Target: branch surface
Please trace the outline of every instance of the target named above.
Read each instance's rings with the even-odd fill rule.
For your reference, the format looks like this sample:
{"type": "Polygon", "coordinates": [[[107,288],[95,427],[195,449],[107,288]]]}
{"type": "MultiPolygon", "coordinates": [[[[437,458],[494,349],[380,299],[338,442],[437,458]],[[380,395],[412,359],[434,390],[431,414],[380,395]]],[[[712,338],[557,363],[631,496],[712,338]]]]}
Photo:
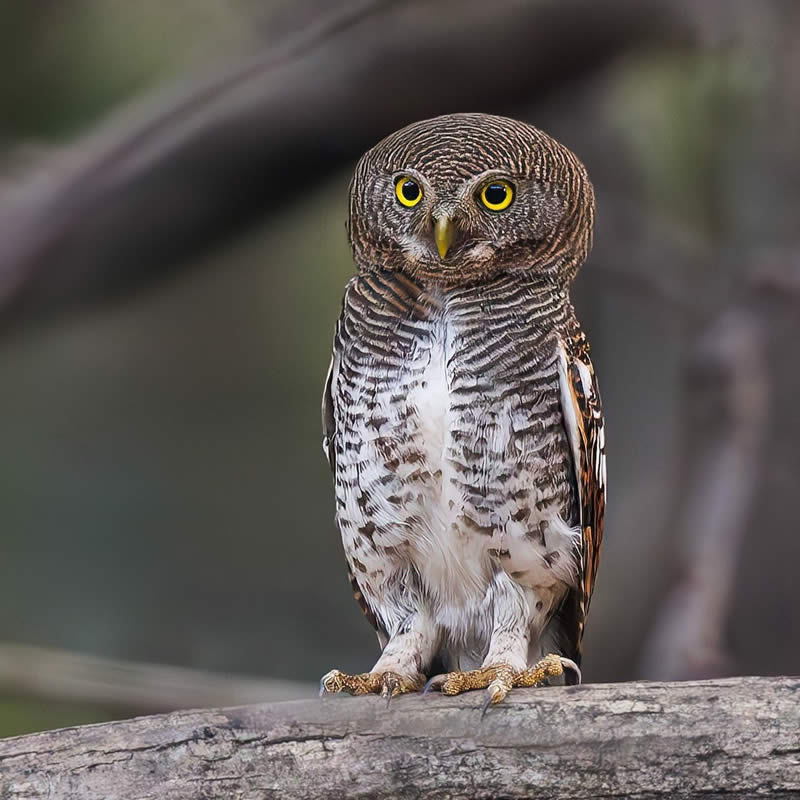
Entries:
{"type": "Polygon", "coordinates": [[[450,698],[437,695],[397,697],[388,708],[382,699],[338,697],[218,710],[192,711],[34,734],[0,741],[0,797],[141,800],[225,797],[250,798],[483,798],[716,797],[772,795],[790,797],[800,793],[800,678],[740,678],[682,683],[636,683],[519,690],[481,721],[479,693],[450,698]]]}

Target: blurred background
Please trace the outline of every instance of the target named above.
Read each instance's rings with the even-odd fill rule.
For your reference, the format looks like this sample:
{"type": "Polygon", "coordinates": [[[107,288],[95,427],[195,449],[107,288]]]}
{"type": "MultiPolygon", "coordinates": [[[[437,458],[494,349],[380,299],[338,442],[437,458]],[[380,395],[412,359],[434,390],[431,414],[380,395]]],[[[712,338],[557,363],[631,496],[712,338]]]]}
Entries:
{"type": "Polygon", "coordinates": [[[320,447],[319,402],[343,287],[353,270],[344,228],[350,171],[361,152],[403,123],[449,111],[494,111],[531,121],[579,153],[596,185],[598,210],[595,250],[574,288],[576,305],[590,337],[606,406],[610,490],[604,552],[585,642],[586,681],[800,672],[798,491],[800,486],[800,5],[792,0],[540,0],[361,2],[217,0],[47,0],[0,7],[0,735],[177,708],[305,696],[327,669],[366,670],[377,654],[375,637],[351,596],[333,514],[331,477],[320,447]]]}

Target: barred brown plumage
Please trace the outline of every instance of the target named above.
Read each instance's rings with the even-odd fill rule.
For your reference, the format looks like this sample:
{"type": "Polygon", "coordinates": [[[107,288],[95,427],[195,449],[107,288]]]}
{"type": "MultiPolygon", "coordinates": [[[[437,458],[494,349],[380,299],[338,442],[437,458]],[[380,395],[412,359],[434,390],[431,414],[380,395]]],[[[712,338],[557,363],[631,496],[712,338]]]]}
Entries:
{"type": "Polygon", "coordinates": [[[591,245],[594,210],[593,190],[582,164],[570,151],[530,125],[499,117],[462,113],[420,122],[392,134],[362,157],[351,184],[349,231],[358,273],[347,285],[323,401],[325,448],[334,472],[337,519],[356,596],[379,635],[383,651],[372,671],[356,677],[333,670],[322,679],[324,690],[393,694],[420,688],[435,664],[451,671],[432,680],[446,694],[483,685],[495,703],[515,685],[529,685],[568,666],[579,676],[583,628],[599,559],[605,496],[605,459],[600,400],[586,340],[569,301],[568,288],[591,245]],[[507,183],[513,200],[497,211],[478,198],[489,181],[507,183]],[[397,198],[396,184],[409,179],[419,187],[422,197],[412,205],[397,198]]]}

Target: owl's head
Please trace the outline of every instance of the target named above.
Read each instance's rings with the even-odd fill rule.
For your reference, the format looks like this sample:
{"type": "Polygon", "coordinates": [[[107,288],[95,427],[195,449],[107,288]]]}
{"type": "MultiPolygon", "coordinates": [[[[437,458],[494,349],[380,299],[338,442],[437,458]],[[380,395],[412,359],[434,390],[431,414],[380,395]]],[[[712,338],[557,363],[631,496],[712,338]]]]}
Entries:
{"type": "Polygon", "coordinates": [[[385,138],[360,158],[351,184],[349,234],[357,266],[363,270],[377,269],[400,270],[421,278],[453,284],[483,280],[513,270],[530,270],[566,287],[591,248],[594,214],[594,194],[584,166],[571,151],[531,125],[507,118],[474,113],[448,115],[414,123],[385,138]]]}

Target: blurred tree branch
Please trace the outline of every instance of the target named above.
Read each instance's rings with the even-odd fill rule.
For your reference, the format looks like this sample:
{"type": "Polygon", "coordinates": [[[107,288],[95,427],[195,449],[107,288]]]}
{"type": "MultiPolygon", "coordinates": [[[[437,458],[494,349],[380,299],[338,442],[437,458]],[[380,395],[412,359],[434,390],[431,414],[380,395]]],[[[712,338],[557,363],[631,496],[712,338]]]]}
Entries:
{"type": "MultiPolygon", "coordinates": [[[[629,49],[647,44],[684,43],[694,36],[682,4],[617,0],[599,6],[589,0],[484,3],[477,1],[401,2],[375,1],[343,4],[281,46],[268,46],[261,56],[156,103],[145,102],[112,124],[47,159],[29,177],[5,186],[0,236],[0,317],[5,323],[93,297],[123,292],[171,272],[191,254],[222,240],[270,210],[285,205],[394,128],[420,117],[456,110],[512,111],[545,92],[554,92],[629,49]],[[503,53],[502,81],[490,64],[495,53],[503,53]]],[[[306,20],[308,8],[298,3],[297,16],[306,20]]]]}
{"type": "MultiPolygon", "coordinates": [[[[768,255],[751,273],[741,298],[721,313],[698,338],[687,360],[684,390],[686,404],[684,462],[668,536],[676,542],[675,579],[664,600],[644,647],[639,673],[656,679],[687,680],[724,674],[732,669],[726,653],[725,635],[735,595],[743,543],[748,534],[756,535],[763,522],[758,510],[763,500],[765,462],[775,430],[771,420],[775,406],[774,393],[796,398],[799,387],[796,374],[780,368],[797,357],[792,352],[798,338],[787,331],[787,320],[800,320],[800,258],[790,251],[768,255]]],[[[784,437],[787,433],[780,425],[778,435],[784,437]]]]}
{"type": "Polygon", "coordinates": [[[82,800],[221,797],[306,798],[333,797],[372,798],[545,798],[754,796],[765,792],[788,796],[800,792],[798,679],[748,678],[680,684],[636,683],[516,691],[481,722],[478,697],[407,696],[395,699],[388,709],[379,697],[340,698],[218,710],[195,711],[39,733],[0,741],[0,795],[8,800],[44,796],[82,800]]]}
{"type": "MultiPolygon", "coordinates": [[[[797,48],[770,43],[772,26],[790,37],[797,28],[786,4],[736,5],[729,13],[707,3],[566,0],[562,2],[369,2],[329,5],[318,0],[286,5],[289,17],[282,30],[295,31],[282,46],[273,37],[259,56],[132,107],[123,116],[44,160],[34,169],[0,181],[0,322],[10,325],[75,304],[118,297],[187,266],[191,257],[292,201],[350,161],[383,134],[412,119],[448,110],[478,109],[519,115],[561,96],[562,129],[590,128],[589,143],[597,134],[580,100],[590,96],[609,102],[596,85],[597,69],[634,48],[678,45],[705,36],[725,45],[730,31],[760,54],[774,52],[787,61],[754,114],[760,125],[733,123],[724,112],[709,138],[722,185],[696,178],[716,204],[729,209],[714,239],[684,247],[675,231],[647,227],[657,214],[638,185],[632,190],[620,175],[621,161],[606,154],[601,136],[598,190],[617,189],[598,197],[602,236],[577,289],[591,305],[597,292],[634,295],[658,313],[666,310],[698,335],[687,359],[687,444],[670,511],[648,510],[647,524],[665,528],[651,538],[669,543],[675,574],[642,661],[642,675],[673,677],[708,675],[724,669],[726,627],[739,624],[734,605],[771,595],[778,612],[764,638],[771,649],[792,635],[791,618],[774,581],[796,560],[785,557],[782,573],[759,560],[760,579],[741,583],[747,546],[786,553],[769,533],[780,530],[791,541],[791,502],[797,474],[796,370],[785,367],[796,362],[798,273],[789,269],[794,260],[778,257],[742,294],[740,285],[750,243],[796,236],[797,182],[797,48]],[[487,63],[499,52],[503,60],[502,76],[487,63]],[[581,110],[564,125],[564,105],[581,110]],[[763,39],[753,48],[750,33],[758,28],[763,39]]],[[[663,368],[664,354],[647,343],[619,383],[652,418],[632,425],[637,448],[645,424],[664,427],[671,410],[653,414],[654,398],[664,387],[645,387],[637,375],[645,361],[663,368]]],[[[631,463],[632,449],[620,447],[619,425],[610,465],[631,463]]],[[[614,480],[616,508],[630,503],[630,484],[614,480]]],[[[702,134],[690,113],[676,123],[689,139],[702,134]]],[[[652,482],[664,481],[663,455],[652,450],[652,482]]],[[[640,536],[641,530],[614,528],[618,541],[640,536]]],[[[738,653],[756,652],[750,634],[738,653]]],[[[645,570],[639,589],[653,581],[653,571],[645,570]]],[[[228,703],[222,700],[188,701],[191,705],[228,703]]]]}
{"type": "Polygon", "coordinates": [[[84,702],[134,714],[162,712],[187,708],[278,701],[312,696],[316,690],[314,685],[293,681],[218,674],[189,668],[122,661],[53,649],[0,642],[0,693],[74,702],[84,702]]]}
{"type": "Polygon", "coordinates": [[[800,434],[795,407],[800,388],[797,370],[785,368],[797,362],[796,342],[800,339],[800,250],[797,245],[797,214],[800,207],[797,160],[786,155],[794,150],[798,129],[798,86],[800,71],[796,45],[800,9],[796,4],[773,3],[757,8],[741,4],[739,28],[752,27],[752,52],[770,52],[771,78],[751,100],[749,124],[738,134],[749,155],[743,162],[738,148],[732,148],[719,171],[728,182],[719,199],[727,224],[709,275],[717,279],[714,293],[729,301],[707,316],[686,359],[683,458],[664,537],[675,542],[674,576],[649,632],[640,664],[640,674],[663,679],[697,678],[742,671],[742,665],[728,659],[729,642],[737,637],[750,650],[758,650],[758,672],[771,671],[783,643],[797,630],[790,618],[781,620],[783,607],[794,604],[795,582],[781,592],[782,539],[796,540],[793,509],[800,463],[796,452],[800,434]],[[779,616],[761,630],[743,632],[741,600],[753,584],[761,588],[750,595],[749,606],[755,606],[754,595],[769,594],[779,616]]]}
{"type": "Polygon", "coordinates": [[[699,341],[691,354],[686,376],[686,460],[679,495],[680,499],[670,517],[678,520],[670,534],[679,549],[678,578],[664,602],[646,645],[640,673],[656,679],[690,679],[724,674],[730,670],[723,639],[731,600],[739,554],[751,518],[750,511],[759,482],[764,441],[769,386],[761,322],[742,309],[727,309],[699,341]]]}

